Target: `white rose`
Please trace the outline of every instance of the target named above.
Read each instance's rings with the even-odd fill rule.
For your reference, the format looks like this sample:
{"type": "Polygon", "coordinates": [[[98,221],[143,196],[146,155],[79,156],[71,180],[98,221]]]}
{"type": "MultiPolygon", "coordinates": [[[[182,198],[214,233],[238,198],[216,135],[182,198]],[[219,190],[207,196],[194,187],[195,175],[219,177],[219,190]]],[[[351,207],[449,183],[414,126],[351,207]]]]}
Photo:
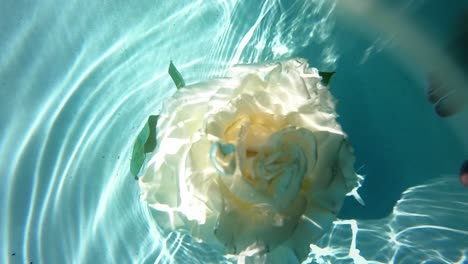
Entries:
{"type": "Polygon", "coordinates": [[[224,79],[213,80],[180,89],[165,103],[157,125],[157,136],[158,146],[140,181],[142,197],[155,211],[154,215],[159,226],[166,230],[185,230],[197,239],[225,249],[226,253],[237,254],[252,252],[261,254],[273,250],[279,246],[292,248],[300,260],[307,253],[308,245],[321,237],[331,225],[341,207],[345,195],[359,185],[359,178],[353,170],[354,159],[351,146],[336,119],[335,102],[327,87],[322,84],[317,69],[309,68],[305,60],[295,59],[282,62],[263,65],[245,65],[235,66],[224,79]]]}

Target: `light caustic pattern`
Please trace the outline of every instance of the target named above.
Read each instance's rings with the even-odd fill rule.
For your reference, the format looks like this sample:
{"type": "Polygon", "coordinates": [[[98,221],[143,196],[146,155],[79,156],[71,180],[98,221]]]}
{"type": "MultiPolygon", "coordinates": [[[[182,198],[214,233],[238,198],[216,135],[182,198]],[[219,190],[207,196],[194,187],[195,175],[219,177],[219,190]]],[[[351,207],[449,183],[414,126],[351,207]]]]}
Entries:
{"type": "Polygon", "coordinates": [[[344,220],[336,221],[332,232],[315,245],[311,245],[311,252],[307,261],[314,263],[412,263],[416,262],[421,263],[468,263],[468,232],[467,228],[468,218],[467,212],[468,208],[468,194],[465,188],[459,184],[458,180],[453,175],[431,181],[426,184],[413,187],[404,192],[395,207],[391,215],[385,218],[377,220],[344,220]]]}
{"type": "MultiPolygon", "coordinates": [[[[0,170],[2,174],[0,189],[0,236],[0,263],[121,263],[188,262],[192,263],[227,262],[222,255],[202,245],[193,243],[188,235],[175,232],[161,238],[157,225],[152,220],[151,211],[140,202],[138,185],[129,174],[129,159],[134,138],[149,114],[156,114],[163,100],[175,91],[167,72],[167,64],[172,58],[189,84],[222,75],[224,70],[235,62],[250,63],[266,60],[286,58],[307,45],[317,44],[314,66],[333,68],[338,56],[329,37],[334,23],[330,16],[335,6],[334,2],[321,0],[284,2],[271,0],[259,1],[140,1],[136,4],[125,1],[66,1],[46,0],[34,4],[8,1],[0,10],[0,108],[0,170]]],[[[318,244],[323,249],[328,247],[337,248],[345,255],[349,246],[327,238],[327,244],[318,244]]],[[[356,242],[362,256],[374,260],[372,248],[361,247],[359,234],[356,242]]],[[[369,230],[388,223],[375,222],[369,230]]],[[[463,232],[452,232],[462,236],[467,237],[463,232]]],[[[400,233],[396,240],[409,232],[400,233]]],[[[415,231],[425,228],[409,228],[415,231]]]]}

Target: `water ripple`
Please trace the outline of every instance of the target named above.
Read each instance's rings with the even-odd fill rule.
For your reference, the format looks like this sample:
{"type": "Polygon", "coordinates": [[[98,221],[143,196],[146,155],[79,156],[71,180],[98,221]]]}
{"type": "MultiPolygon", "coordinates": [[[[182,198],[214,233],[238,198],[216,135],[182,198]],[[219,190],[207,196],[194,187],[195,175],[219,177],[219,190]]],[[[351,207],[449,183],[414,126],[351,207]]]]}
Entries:
{"type": "MultiPolygon", "coordinates": [[[[298,55],[304,47],[312,46],[315,53],[308,55],[316,66],[334,68],[338,57],[332,36],[335,1],[317,0],[292,2],[280,0],[247,1],[235,0],[182,0],[156,3],[148,0],[131,3],[127,1],[62,1],[48,0],[40,4],[15,2],[6,4],[0,11],[0,49],[0,97],[2,114],[0,118],[0,168],[3,174],[0,189],[0,208],[3,216],[0,220],[0,263],[181,263],[189,260],[193,263],[230,263],[218,250],[191,240],[190,236],[177,232],[163,234],[153,220],[152,213],[139,199],[139,189],[128,169],[134,139],[148,115],[158,113],[162,101],[176,91],[166,69],[172,59],[189,84],[222,75],[225,69],[238,62],[257,62],[298,55]]],[[[397,232],[387,225],[378,230],[373,227],[359,227],[379,240],[388,239],[387,233],[394,232],[393,240],[404,246],[412,243],[406,238],[419,229],[438,229],[428,225],[397,232]]],[[[428,218],[423,212],[394,211],[400,218],[411,213],[413,217],[428,218]]],[[[402,200],[396,210],[403,207],[407,200],[402,200]]],[[[337,254],[348,252],[341,247],[337,254]]],[[[442,232],[457,231],[438,228],[442,232]]],[[[452,213],[461,213],[455,206],[452,213]]]]}
{"type": "Polygon", "coordinates": [[[468,201],[468,194],[455,177],[451,176],[437,179],[424,184],[413,187],[404,192],[394,209],[392,214],[383,219],[375,220],[339,220],[334,223],[333,231],[319,242],[317,246],[312,246],[312,251],[308,260],[315,263],[414,263],[415,261],[427,263],[465,263],[468,259],[468,234],[466,230],[468,203],[454,203],[455,198],[459,201],[468,201]]]}

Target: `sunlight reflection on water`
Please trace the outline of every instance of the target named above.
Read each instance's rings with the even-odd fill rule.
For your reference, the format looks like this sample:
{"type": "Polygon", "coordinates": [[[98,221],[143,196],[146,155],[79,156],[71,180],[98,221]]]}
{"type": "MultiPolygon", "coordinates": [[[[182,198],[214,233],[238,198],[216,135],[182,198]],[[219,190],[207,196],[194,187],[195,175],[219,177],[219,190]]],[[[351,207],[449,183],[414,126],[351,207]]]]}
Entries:
{"type": "MultiPolygon", "coordinates": [[[[1,263],[140,263],[192,261],[202,263],[228,261],[218,252],[192,241],[188,236],[175,232],[168,237],[161,237],[148,208],[140,202],[138,186],[129,173],[128,167],[133,139],[149,114],[157,113],[163,100],[175,91],[167,72],[168,61],[173,60],[189,84],[222,75],[225,69],[235,63],[251,63],[294,56],[306,47],[314,46],[311,64],[318,68],[335,69],[339,54],[331,36],[335,21],[332,15],[336,7],[334,1],[319,0],[294,2],[266,0],[260,4],[246,1],[174,1],[168,2],[140,1],[137,6],[123,1],[110,3],[83,1],[60,3],[51,0],[35,6],[18,2],[5,4],[0,13],[1,20],[0,31],[0,85],[1,115],[0,144],[2,180],[0,206],[3,216],[0,221],[1,263]]],[[[467,220],[459,210],[466,210],[466,196],[460,189],[442,182],[454,190],[444,190],[443,196],[449,200],[432,201],[442,207],[423,213],[432,215],[439,209],[448,214],[437,217],[445,221],[436,224],[423,222],[429,217],[414,218],[415,223],[406,223],[403,212],[412,212],[420,203],[405,207],[412,194],[424,189],[423,198],[429,195],[437,184],[413,188],[406,193],[396,208],[395,214],[385,219],[358,223],[357,247],[366,259],[385,261],[394,256],[403,259],[402,247],[388,246],[387,242],[399,243],[403,240],[414,253],[413,257],[422,260],[435,254],[431,244],[418,245],[433,225],[452,229],[438,229],[441,240],[446,239],[453,243],[452,252],[440,252],[443,260],[464,261],[453,257],[463,252],[466,262],[468,245],[455,243],[467,240],[466,232],[451,232],[466,229],[467,220]],[[388,254],[377,256],[375,245],[387,246],[388,254]],[[453,226],[452,218],[462,221],[459,226],[453,226]],[[450,197],[460,202],[449,206],[450,197]],[[366,239],[376,242],[373,246],[365,244],[366,239]]],[[[323,260],[348,261],[350,232],[341,230],[353,222],[337,222],[335,232],[323,240],[319,247],[333,246],[332,256],[324,256],[323,260]]],[[[459,122],[452,125],[461,132],[459,122]]]]}
{"type": "Polygon", "coordinates": [[[468,233],[466,226],[468,215],[464,212],[468,211],[468,193],[452,175],[422,185],[413,187],[405,191],[390,216],[377,220],[339,220],[335,222],[334,228],[330,235],[325,237],[315,246],[311,246],[312,250],[309,260],[315,263],[359,263],[364,260],[370,263],[414,263],[415,260],[426,263],[465,263],[468,259],[468,233]]]}

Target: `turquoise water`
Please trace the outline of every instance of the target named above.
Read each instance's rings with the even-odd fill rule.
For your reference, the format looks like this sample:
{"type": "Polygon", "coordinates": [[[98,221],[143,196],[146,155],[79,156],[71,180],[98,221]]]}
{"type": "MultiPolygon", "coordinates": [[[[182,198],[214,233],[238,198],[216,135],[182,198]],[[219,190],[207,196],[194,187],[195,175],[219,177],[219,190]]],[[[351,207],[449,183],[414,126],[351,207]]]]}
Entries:
{"type": "Polygon", "coordinates": [[[339,217],[347,220],[335,223],[335,230],[316,245],[326,251],[314,250],[308,262],[351,263],[359,259],[356,254],[370,261],[404,263],[465,263],[468,259],[468,191],[459,184],[457,174],[461,162],[468,157],[468,110],[446,119],[437,116],[425,96],[427,74],[447,53],[444,48],[451,37],[457,16],[462,12],[463,2],[447,4],[415,1],[382,2],[368,13],[329,1],[264,1],[260,4],[246,1],[141,1],[134,3],[123,1],[42,1],[37,3],[5,0],[0,11],[0,142],[2,179],[0,205],[2,214],[0,232],[0,263],[141,263],[214,263],[228,261],[222,254],[206,245],[195,243],[188,235],[175,232],[164,236],[151,218],[151,211],[140,201],[138,184],[129,173],[129,162],[134,139],[149,114],[158,114],[163,101],[175,91],[167,70],[168,61],[173,60],[189,84],[220,76],[231,65],[238,63],[253,63],[299,56],[308,59],[311,65],[320,69],[338,71],[331,83],[332,94],[338,99],[339,120],[355,148],[356,169],[367,177],[359,193],[367,205],[361,206],[349,196],[339,217]],[[352,242],[353,226],[357,229],[356,246],[352,242]],[[379,10],[390,16],[378,15],[379,10]]]}

